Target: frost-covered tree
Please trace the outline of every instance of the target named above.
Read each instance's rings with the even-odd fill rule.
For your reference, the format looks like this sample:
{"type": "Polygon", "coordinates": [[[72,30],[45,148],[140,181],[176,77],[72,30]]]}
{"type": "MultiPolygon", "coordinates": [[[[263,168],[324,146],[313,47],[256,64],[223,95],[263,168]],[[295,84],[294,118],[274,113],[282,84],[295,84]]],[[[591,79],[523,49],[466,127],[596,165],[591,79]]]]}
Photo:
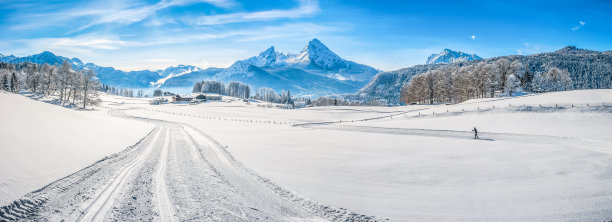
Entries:
{"type": "Polygon", "coordinates": [[[3,74],[2,83],[2,89],[5,91],[10,91],[10,86],[8,78],[6,74],[4,76],[3,74]]]}
{"type": "Polygon", "coordinates": [[[202,84],[200,92],[205,93],[209,93],[226,94],[225,84],[221,82],[215,81],[202,81],[201,84],[202,84]]]}
{"type": "Polygon", "coordinates": [[[32,92],[37,92],[39,87],[41,83],[41,79],[42,79],[39,66],[36,64],[28,63],[25,69],[26,78],[25,76],[25,83],[26,89],[30,90],[32,92]]]}
{"type": "Polygon", "coordinates": [[[270,88],[263,87],[258,89],[255,95],[255,99],[261,100],[265,101],[278,103],[280,99],[279,97],[274,90],[270,88]]]}
{"type": "Polygon", "coordinates": [[[158,97],[162,96],[162,90],[158,89],[156,89],[155,91],[154,89],[153,95],[154,97],[158,97]]]}
{"type": "Polygon", "coordinates": [[[545,92],[556,91],[563,91],[572,89],[572,81],[569,72],[566,70],[562,70],[558,68],[553,67],[540,77],[541,90],[545,92]]]}
{"type": "Polygon", "coordinates": [[[517,89],[520,85],[520,79],[513,74],[511,74],[506,77],[506,78],[504,86],[505,87],[504,92],[506,95],[511,96],[517,91],[517,89]]]}
{"type": "Polygon", "coordinates": [[[99,103],[98,94],[96,89],[99,87],[99,83],[95,76],[96,76],[95,72],[92,70],[85,70],[83,74],[82,82],[83,90],[83,108],[85,109],[87,105],[92,104],[90,105],[94,105],[99,103]]]}
{"type": "Polygon", "coordinates": [[[227,95],[240,98],[248,98],[248,97],[250,94],[250,86],[240,82],[231,82],[228,87],[227,90],[227,95]]]}
{"type": "Polygon", "coordinates": [[[192,93],[197,93],[201,92],[202,88],[202,82],[196,82],[193,87],[192,89],[192,93]]]}
{"type": "Polygon", "coordinates": [[[20,89],[19,80],[16,73],[14,71],[11,75],[10,86],[10,91],[16,93],[14,92],[19,92],[20,89]]]}
{"type": "Polygon", "coordinates": [[[72,71],[71,66],[68,62],[69,61],[64,61],[60,67],[56,76],[56,84],[59,88],[58,89],[60,92],[60,100],[64,100],[66,96],[67,90],[69,87],[69,81],[70,75],[72,71]]]}
{"type": "MultiPolygon", "coordinates": [[[[505,60],[500,61],[491,63],[483,61],[460,67],[454,66],[443,67],[435,70],[429,70],[422,74],[413,76],[409,82],[402,87],[401,92],[401,101],[405,103],[429,103],[427,104],[461,102],[472,98],[491,97],[514,94],[521,85],[521,77],[526,75],[525,69],[520,62],[509,62],[505,60]]],[[[567,75],[555,74],[554,76],[569,76],[567,75]]]]}
{"type": "Polygon", "coordinates": [[[40,70],[41,74],[42,89],[44,94],[48,96],[55,90],[55,82],[53,81],[54,77],[55,67],[45,63],[41,68],[40,70]]]}

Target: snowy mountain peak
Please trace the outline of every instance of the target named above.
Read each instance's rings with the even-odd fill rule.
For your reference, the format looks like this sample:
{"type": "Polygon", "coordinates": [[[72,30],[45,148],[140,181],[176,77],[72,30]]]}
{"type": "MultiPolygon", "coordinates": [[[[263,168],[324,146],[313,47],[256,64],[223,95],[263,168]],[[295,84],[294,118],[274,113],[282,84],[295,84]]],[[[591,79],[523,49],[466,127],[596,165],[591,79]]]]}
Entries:
{"type": "Polygon", "coordinates": [[[475,54],[468,54],[463,52],[450,50],[451,49],[444,49],[441,53],[437,54],[432,54],[432,55],[428,57],[426,64],[444,64],[451,63],[468,61],[472,60],[476,60],[483,59],[475,54]]]}
{"type": "Polygon", "coordinates": [[[286,64],[285,59],[286,61],[287,55],[282,53],[276,52],[274,46],[271,46],[271,47],[262,52],[257,55],[259,56],[252,57],[246,60],[239,61],[236,63],[241,63],[255,66],[260,67],[266,67],[281,66],[286,64]]]}
{"type": "Polygon", "coordinates": [[[274,46],[271,46],[271,47],[267,49],[259,54],[260,57],[269,57],[274,56],[276,52],[275,53],[275,49],[274,46]]]}
{"type": "MultiPolygon", "coordinates": [[[[36,55],[41,56],[54,56],[56,55],[49,51],[44,51],[41,53],[36,55]]],[[[36,56],[35,54],[34,56],[36,56]]]]}
{"type": "Polygon", "coordinates": [[[317,39],[315,38],[309,42],[307,46],[304,48],[300,54],[298,54],[294,61],[301,64],[306,65],[312,65],[322,68],[320,69],[328,70],[340,68],[345,68],[347,65],[345,61],[333,52],[317,39]]]}
{"type": "Polygon", "coordinates": [[[318,51],[329,51],[331,52],[322,42],[315,38],[313,39],[312,39],[302,51],[302,52],[309,51],[317,50],[318,51]]]}

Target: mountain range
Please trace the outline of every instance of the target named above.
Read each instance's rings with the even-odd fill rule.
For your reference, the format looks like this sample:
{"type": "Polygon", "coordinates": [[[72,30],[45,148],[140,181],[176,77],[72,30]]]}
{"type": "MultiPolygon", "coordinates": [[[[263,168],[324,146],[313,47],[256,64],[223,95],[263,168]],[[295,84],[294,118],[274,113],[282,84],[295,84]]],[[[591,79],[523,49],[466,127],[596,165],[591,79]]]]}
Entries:
{"type": "Polygon", "coordinates": [[[413,76],[443,67],[468,65],[478,61],[493,62],[499,59],[518,60],[532,72],[542,72],[551,67],[566,69],[570,72],[575,88],[580,89],[603,88],[612,88],[612,51],[603,52],[581,49],[571,46],[552,52],[529,55],[513,55],[482,59],[476,55],[445,49],[439,54],[434,54],[428,58],[427,64],[414,66],[393,71],[383,72],[372,67],[345,60],[334,53],[318,40],[314,39],[298,54],[277,52],[273,46],[252,57],[237,61],[227,68],[212,68],[202,69],[196,66],[180,65],[154,71],[147,70],[126,72],[109,67],[104,67],[89,63],[84,63],[77,58],[69,59],[46,51],[39,54],[23,57],[0,55],[0,62],[14,63],[29,62],[41,64],[46,63],[59,66],[66,59],[77,69],[93,69],[102,83],[127,88],[145,88],[180,89],[184,92],[189,92],[195,82],[205,80],[215,80],[225,82],[238,81],[251,85],[254,90],[260,87],[270,87],[278,92],[290,89],[293,95],[304,96],[320,96],[338,94],[347,94],[347,98],[365,101],[373,100],[382,101],[390,105],[400,104],[399,100],[401,87],[410,81],[413,76]]]}
{"type": "Polygon", "coordinates": [[[165,88],[179,88],[190,89],[196,81],[209,80],[215,80],[224,82],[239,81],[250,85],[255,89],[262,87],[268,87],[277,91],[286,90],[291,90],[293,95],[307,95],[318,96],[334,94],[353,93],[368,83],[372,77],[380,71],[374,68],[343,59],[333,52],[317,39],[312,39],[301,52],[296,54],[277,52],[273,46],[260,53],[256,56],[235,62],[229,68],[212,68],[202,69],[196,66],[182,65],[154,71],[147,70],[126,72],[109,67],[104,67],[89,63],[84,63],[78,58],[69,59],[46,51],[42,53],[25,57],[7,56],[0,54],[0,61],[10,63],[33,62],[31,63],[58,65],[68,59],[75,69],[91,69],[95,71],[101,83],[126,88],[148,88],[152,87],[165,88]]]}

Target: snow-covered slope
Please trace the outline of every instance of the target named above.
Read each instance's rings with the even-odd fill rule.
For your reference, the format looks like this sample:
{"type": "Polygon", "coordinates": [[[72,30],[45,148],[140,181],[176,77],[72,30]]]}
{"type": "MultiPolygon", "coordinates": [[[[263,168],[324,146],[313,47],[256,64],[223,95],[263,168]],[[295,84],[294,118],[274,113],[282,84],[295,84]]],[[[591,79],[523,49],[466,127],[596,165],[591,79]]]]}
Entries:
{"type": "Polygon", "coordinates": [[[154,86],[159,86],[164,85],[167,80],[173,78],[181,76],[189,73],[202,71],[202,69],[198,67],[189,65],[179,65],[175,67],[169,67],[163,70],[158,70],[157,72],[161,74],[159,75],[164,76],[164,77],[160,79],[153,83],[154,86]]]}
{"type": "Polygon", "coordinates": [[[105,110],[99,111],[77,111],[33,100],[20,95],[11,94],[0,91],[0,165],[0,205],[4,205],[33,190],[38,189],[47,184],[68,175],[101,159],[105,156],[118,152],[135,143],[152,129],[152,126],[141,122],[131,121],[109,116],[105,110]]]}
{"type": "Polygon", "coordinates": [[[472,60],[476,60],[483,59],[475,54],[468,54],[463,52],[450,50],[451,49],[444,49],[441,53],[437,54],[432,54],[432,55],[428,57],[426,64],[445,64],[459,62],[463,62],[472,60]]]}

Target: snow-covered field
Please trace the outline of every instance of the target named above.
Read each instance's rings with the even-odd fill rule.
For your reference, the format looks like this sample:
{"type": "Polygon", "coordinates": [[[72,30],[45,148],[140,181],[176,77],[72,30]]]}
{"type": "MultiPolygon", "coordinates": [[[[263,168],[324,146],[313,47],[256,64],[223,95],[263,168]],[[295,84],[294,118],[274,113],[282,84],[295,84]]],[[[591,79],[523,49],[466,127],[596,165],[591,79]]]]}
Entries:
{"type": "Polygon", "coordinates": [[[108,155],[116,153],[135,143],[153,129],[153,125],[135,121],[128,121],[107,115],[106,110],[96,111],[77,111],[33,100],[20,95],[0,92],[0,205],[5,205],[27,193],[68,175],[97,161],[108,155]]]}
{"type": "MultiPolygon", "coordinates": [[[[153,119],[166,120],[158,131],[147,137],[144,145],[158,141],[149,151],[153,157],[142,158],[143,165],[133,169],[139,176],[116,185],[135,198],[151,198],[149,205],[157,206],[153,212],[144,206],[126,204],[125,199],[117,199],[119,206],[134,208],[154,219],[175,215],[180,219],[192,212],[187,209],[211,199],[195,200],[185,193],[202,192],[207,195],[219,191],[218,212],[231,212],[213,218],[231,220],[252,220],[268,213],[269,220],[286,220],[293,217],[311,217],[310,213],[321,217],[321,209],[312,206],[330,206],[394,221],[427,221],[438,220],[471,221],[595,221],[612,220],[612,121],[612,90],[585,90],[506,98],[472,100],[456,105],[419,105],[399,107],[320,107],[290,110],[263,107],[228,98],[221,102],[211,102],[195,105],[181,104],[149,105],[147,99],[104,96],[104,107],[126,108],[122,115],[153,119]],[[262,190],[236,169],[235,165],[242,165],[254,174],[271,180],[274,185],[263,183],[267,188],[288,190],[296,195],[289,198],[304,197],[325,205],[314,205],[308,201],[289,206],[288,214],[277,213],[275,207],[287,194],[280,199],[262,190]],[[262,204],[262,211],[253,211],[250,207],[257,204],[257,198],[229,195],[250,190],[262,191],[261,201],[271,201],[276,204],[262,204]],[[197,147],[204,147],[205,159],[200,160],[194,156],[189,140],[184,138],[190,138],[197,147]],[[204,179],[197,177],[198,161],[208,161],[212,168],[201,167],[204,179]],[[219,185],[217,175],[235,185],[230,187],[219,185]],[[479,128],[480,140],[473,140],[472,127],[479,128]],[[211,186],[180,186],[194,181],[211,186]],[[240,207],[243,216],[230,214],[240,207]],[[228,198],[241,203],[227,205],[228,198]],[[165,177],[167,182],[164,186],[157,182],[165,177]],[[303,206],[311,206],[309,212],[303,212],[303,206]],[[144,194],[153,192],[153,198],[144,194]],[[222,153],[227,150],[231,156],[222,153]]],[[[130,218],[123,207],[108,215],[112,218],[130,218]]],[[[136,124],[127,118],[115,124],[136,124]]],[[[75,116],[89,114],[67,110],[75,116]]]]}
{"type": "Polygon", "coordinates": [[[528,221],[602,220],[612,218],[612,143],[612,107],[603,105],[612,105],[612,90],[587,90],[545,94],[503,99],[473,100],[454,105],[391,107],[323,107],[294,110],[271,109],[241,102],[214,102],[197,105],[180,105],[144,106],[145,110],[131,110],[127,114],[170,120],[189,124],[209,134],[222,144],[240,161],[258,173],[301,195],[329,204],[346,208],[360,213],[396,220],[434,220],[438,219],[528,221]],[[482,140],[473,140],[470,130],[478,126],[482,140]],[[338,122],[331,124],[314,124],[292,127],[292,123],[325,122],[338,122]]]}

